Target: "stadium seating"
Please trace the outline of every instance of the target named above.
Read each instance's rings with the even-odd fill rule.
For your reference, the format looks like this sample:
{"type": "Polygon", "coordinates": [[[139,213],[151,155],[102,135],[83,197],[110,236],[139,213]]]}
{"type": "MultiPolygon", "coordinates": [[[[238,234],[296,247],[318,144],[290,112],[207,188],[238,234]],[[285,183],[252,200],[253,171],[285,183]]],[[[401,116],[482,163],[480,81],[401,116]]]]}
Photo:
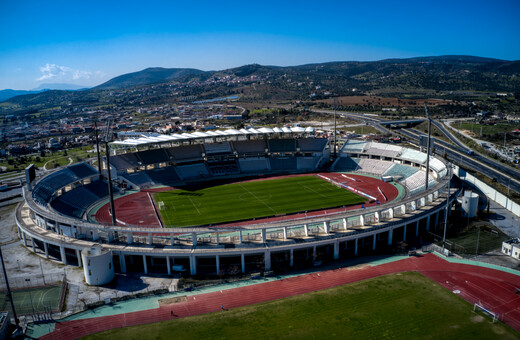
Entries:
{"type": "Polygon", "coordinates": [[[419,170],[410,166],[399,164],[394,163],[383,175],[386,176],[402,176],[404,180],[405,179],[416,173],[419,170]]]}
{"type": "Polygon", "coordinates": [[[271,170],[275,171],[284,170],[296,170],[297,168],[297,161],[296,157],[271,157],[269,159],[271,170]]]}
{"type": "Polygon", "coordinates": [[[389,161],[385,161],[374,159],[368,159],[362,158],[358,163],[359,168],[356,170],[376,175],[383,175],[393,164],[393,163],[389,161]]]}
{"type": "Polygon", "coordinates": [[[137,153],[137,156],[140,161],[141,166],[142,165],[147,165],[160,163],[169,162],[170,161],[170,157],[165,150],[166,149],[152,149],[150,150],[142,151],[137,153]]]}
{"type": "Polygon", "coordinates": [[[359,153],[363,152],[364,149],[368,143],[360,140],[347,140],[341,150],[341,152],[346,153],[359,153]]]}
{"type": "Polygon", "coordinates": [[[110,162],[111,166],[115,167],[117,171],[124,170],[138,167],[140,161],[137,157],[137,153],[127,153],[125,154],[121,154],[113,156],[110,157],[110,162]]]}
{"type": "Polygon", "coordinates": [[[71,171],[79,178],[85,178],[97,175],[99,175],[99,172],[87,163],[79,163],[70,166],[67,168],[71,171]]]}
{"type": "Polygon", "coordinates": [[[372,155],[377,155],[385,157],[389,157],[394,158],[398,156],[401,152],[402,148],[400,147],[389,144],[382,143],[378,143],[370,142],[372,143],[367,143],[367,145],[365,148],[364,152],[369,154],[372,155]]]}
{"type": "Polygon", "coordinates": [[[296,143],[295,139],[271,139],[273,140],[268,140],[269,150],[271,152],[292,152],[296,151],[296,143]]]}
{"type": "Polygon", "coordinates": [[[317,163],[319,161],[320,157],[298,157],[297,160],[297,168],[300,170],[307,170],[312,171],[316,169],[317,163]]]}
{"type": "Polygon", "coordinates": [[[223,142],[221,143],[207,144],[203,145],[207,155],[210,154],[228,154],[232,153],[231,145],[227,142],[223,142]]]}
{"type": "Polygon", "coordinates": [[[202,145],[198,144],[192,144],[194,145],[189,145],[170,148],[166,149],[166,150],[170,157],[177,161],[195,160],[202,159],[202,154],[203,152],[202,145]]]}
{"type": "Polygon", "coordinates": [[[123,177],[135,185],[139,186],[141,188],[153,186],[153,180],[143,171],[139,172],[138,172],[130,174],[122,174],[122,178],[123,177]]]}
{"type": "Polygon", "coordinates": [[[422,164],[426,162],[426,153],[425,153],[415,150],[407,148],[404,148],[402,153],[399,157],[402,159],[412,162],[420,164],[422,164]]]}
{"type": "Polygon", "coordinates": [[[179,166],[175,167],[178,173],[182,179],[189,179],[205,177],[209,176],[209,172],[205,164],[203,163],[197,163],[199,164],[194,164],[179,166]]]}
{"type": "Polygon", "coordinates": [[[235,149],[239,155],[258,154],[266,153],[265,152],[266,148],[267,148],[265,140],[248,140],[244,141],[237,141],[233,142],[233,145],[235,149]]]}
{"type": "Polygon", "coordinates": [[[340,156],[336,161],[333,166],[333,169],[337,171],[354,171],[359,168],[358,164],[359,160],[359,158],[352,158],[348,156],[340,156]]]}
{"type": "Polygon", "coordinates": [[[328,140],[324,138],[303,138],[297,140],[298,146],[299,147],[301,152],[322,152],[326,146],[328,142],[328,140]]]}
{"type": "Polygon", "coordinates": [[[171,185],[176,182],[180,181],[180,178],[176,171],[174,167],[165,167],[167,168],[162,168],[150,170],[147,170],[146,173],[153,182],[158,185],[171,185]]]}
{"type": "Polygon", "coordinates": [[[241,158],[238,160],[240,169],[243,173],[268,171],[269,170],[269,166],[267,158],[263,157],[258,157],[252,158],[241,158]]]}

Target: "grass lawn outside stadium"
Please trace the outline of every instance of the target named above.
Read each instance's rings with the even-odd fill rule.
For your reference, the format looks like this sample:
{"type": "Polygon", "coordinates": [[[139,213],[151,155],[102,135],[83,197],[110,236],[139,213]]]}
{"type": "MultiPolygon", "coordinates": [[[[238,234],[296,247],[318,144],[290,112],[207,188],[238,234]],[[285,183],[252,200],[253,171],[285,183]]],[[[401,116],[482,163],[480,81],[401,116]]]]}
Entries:
{"type": "Polygon", "coordinates": [[[310,175],[268,180],[235,183],[216,186],[191,191],[182,189],[156,193],[154,197],[165,225],[179,227],[221,223],[270,216],[364,203],[367,199],[345,189],[336,186],[316,176],[310,175]]]}
{"type": "Polygon", "coordinates": [[[327,339],[331,338],[366,339],[392,338],[397,339],[518,339],[518,333],[508,326],[499,322],[494,325],[488,316],[474,312],[471,304],[417,272],[408,272],[389,275],[311,293],[260,304],[242,307],[225,311],[139,326],[116,329],[88,336],[87,339],[234,339],[293,339],[310,338],[327,339]]]}

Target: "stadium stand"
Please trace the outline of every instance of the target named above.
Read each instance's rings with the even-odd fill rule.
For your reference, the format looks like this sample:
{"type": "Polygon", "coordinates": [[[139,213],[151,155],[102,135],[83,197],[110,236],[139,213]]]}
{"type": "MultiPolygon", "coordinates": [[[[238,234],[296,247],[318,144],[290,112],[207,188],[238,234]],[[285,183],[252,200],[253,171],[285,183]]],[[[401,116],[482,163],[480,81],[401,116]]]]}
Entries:
{"type": "Polygon", "coordinates": [[[153,182],[158,185],[170,185],[180,180],[180,178],[176,171],[174,167],[165,167],[167,168],[162,168],[150,170],[147,170],[146,173],[153,182]]]}
{"type": "Polygon", "coordinates": [[[252,172],[257,172],[268,171],[269,169],[269,165],[268,160],[264,157],[259,157],[255,158],[240,158],[238,161],[241,172],[247,173],[252,172]]]}
{"type": "Polygon", "coordinates": [[[341,150],[344,153],[361,153],[367,145],[369,143],[359,140],[347,140],[341,150]]]}
{"type": "Polygon", "coordinates": [[[138,172],[130,174],[122,174],[121,176],[133,184],[141,188],[148,187],[152,186],[154,184],[152,179],[143,171],[139,172],[138,172]]]}
{"type": "Polygon", "coordinates": [[[417,172],[420,171],[416,168],[414,168],[406,165],[398,164],[395,163],[382,175],[387,176],[402,176],[404,180],[405,179],[411,176],[417,172]]]}
{"type": "Polygon", "coordinates": [[[327,139],[323,138],[314,138],[316,139],[308,138],[297,139],[298,147],[299,147],[301,152],[322,152],[326,146],[328,141],[327,139]]]}
{"type": "Polygon", "coordinates": [[[271,157],[269,159],[271,170],[275,171],[284,170],[296,170],[297,168],[297,161],[296,157],[271,157]]]}
{"type": "Polygon", "coordinates": [[[65,202],[60,199],[55,200],[51,202],[51,207],[56,211],[62,214],[73,217],[80,218],[82,217],[83,213],[82,209],[79,208],[73,205],[69,204],[65,202]]]}
{"type": "Polygon", "coordinates": [[[125,154],[121,154],[110,157],[110,162],[111,166],[115,167],[117,171],[119,171],[138,167],[139,165],[139,160],[137,157],[136,153],[127,153],[125,154]]]}
{"type": "Polygon", "coordinates": [[[425,173],[422,171],[417,171],[412,175],[402,180],[401,183],[411,192],[421,187],[425,187],[425,173]]]}
{"type": "Polygon", "coordinates": [[[198,144],[192,144],[194,145],[189,145],[177,147],[170,148],[166,149],[167,153],[175,160],[178,161],[195,160],[202,159],[202,154],[203,152],[202,145],[198,144]]]}
{"type": "Polygon", "coordinates": [[[419,151],[407,148],[403,148],[403,151],[399,158],[412,162],[422,164],[427,161],[426,160],[426,153],[423,153],[419,151]]]}
{"type": "Polygon", "coordinates": [[[340,156],[336,161],[333,166],[334,171],[354,171],[359,168],[358,166],[359,158],[352,158],[348,156],[340,156]]]}
{"type": "Polygon", "coordinates": [[[153,149],[149,150],[143,151],[137,153],[137,156],[141,163],[141,165],[145,165],[161,163],[168,162],[170,161],[170,157],[164,149],[153,149]]]}
{"type": "Polygon", "coordinates": [[[377,155],[385,157],[389,157],[394,158],[398,156],[401,152],[402,148],[400,147],[389,144],[379,143],[375,143],[371,142],[373,143],[368,143],[364,150],[364,152],[365,152],[372,155],[377,155]]]}
{"type": "Polygon", "coordinates": [[[205,164],[203,163],[196,163],[198,164],[194,164],[179,166],[177,166],[176,169],[179,175],[182,179],[188,179],[205,177],[209,176],[209,172],[205,164]]]}
{"type": "Polygon", "coordinates": [[[90,177],[95,175],[99,175],[98,171],[91,166],[86,163],[79,163],[70,166],[67,168],[71,171],[79,178],[85,178],[90,177]]]}
{"type": "Polygon", "coordinates": [[[317,161],[318,162],[320,158],[318,157],[298,157],[297,160],[297,168],[300,170],[307,170],[311,171],[316,169],[317,165],[317,161]]]}
{"type": "Polygon", "coordinates": [[[383,175],[393,164],[393,162],[374,159],[370,159],[362,158],[358,163],[359,168],[356,170],[359,171],[376,175],[383,175]]]}
{"type": "Polygon", "coordinates": [[[204,147],[205,150],[207,155],[210,154],[228,154],[232,153],[232,149],[230,143],[226,142],[222,142],[222,143],[209,144],[205,144],[204,147]]]}
{"type": "Polygon", "coordinates": [[[292,152],[296,151],[296,143],[295,139],[274,139],[272,140],[268,140],[269,150],[271,152],[292,152]]]}
{"type": "Polygon", "coordinates": [[[265,153],[265,151],[267,147],[265,140],[247,140],[245,141],[237,141],[233,142],[233,144],[234,148],[239,155],[256,155],[265,153]]]}

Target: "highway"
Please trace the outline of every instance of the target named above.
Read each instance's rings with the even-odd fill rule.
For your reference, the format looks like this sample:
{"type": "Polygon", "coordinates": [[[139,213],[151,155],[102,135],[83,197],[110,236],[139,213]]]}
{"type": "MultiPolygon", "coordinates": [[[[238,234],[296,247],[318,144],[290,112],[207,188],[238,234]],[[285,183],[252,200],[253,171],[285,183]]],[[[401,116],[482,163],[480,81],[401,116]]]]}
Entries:
{"type": "MultiPolygon", "coordinates": [[[[453,143],[452,144],[440,139],[432,137],[435,147],[435,153],[440,156],[461,167],[475,172],[479,172],[491,178],[495,178],[497,182],[513,191],[520,193],[520,171],[519,171],[490,158],[486,157],[475,152],[472,156],[468,154],[469,148],[459,141],[439,122],[432,120],[432,124],[441,130],[453,143]]],[[[385,133],[394,134],[400,134],[412,141],[418,142],[421,135],[426,134],[410,128],[389,130],[378,123],[385,120],[375,115],[367,115],[363,114],[338,111],[337,114],[344,117],[367,122],[372,126],[385,133]]],[[[324,110],[315,110],[316,112],[333,114],[333,112],[324,110]]]]}

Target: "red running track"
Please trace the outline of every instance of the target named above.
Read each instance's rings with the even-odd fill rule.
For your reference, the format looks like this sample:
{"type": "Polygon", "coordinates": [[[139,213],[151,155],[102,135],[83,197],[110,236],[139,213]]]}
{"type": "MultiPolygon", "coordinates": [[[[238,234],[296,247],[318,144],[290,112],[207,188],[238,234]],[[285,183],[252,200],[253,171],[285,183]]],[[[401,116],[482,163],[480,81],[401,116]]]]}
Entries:
{"type": "Polygon", "coordinates": [[[520,276],[497,270],[472,265],[451,263],[440,258],[433,254],[427,254],[421,257],[413,257],[380,265],[337,269],[242,287],[238,288],[191,296],[184,302],[163,306],[156,309],[102,317],[56,323],[55,330],[41,339],[73,339],[111,329],[163,321],[172,319],[171,310],[178,318],[220,311],[222,303],[226,309],[255,304],[307,293],[393,273],[409,271],[416,271],[430,278],[451,291],[460,290],[459,295],[470,303],[480,302],[487,308],[500,314],[500,319],[520,332],[520,296],[516,294],[516,287],[520,287],[520,276]]]}
{"type": "MultiPolygon", "coordinates": [[[[159,228],[161,227],[152,204],[149,197],[149,193],[172,190],[175,189],[170,187],[164,187],[156,189],[146,189],[134,194],[124,196],[115,200],[116,216],[120,226],[130,225],[142,227],[159,228]]],[[[349,174],[348,177],[344,177],[339,173],[321,173],[321,175],[359,190],[376,198],[382,204],[387,203],[395,199],[398,195],[398,190],[394,185],[382,181],[376,178],[361,175],[349,174]],[[383,191],[384,196],[379,192],[378,187],[383,191]]],[[[302,218],[307,217],[314,217],[337,213],[345,211],[345,208],[337,208],[333,209],[328,209],[301,214],[293,214],[277,217],[256,219],[254,223],[263,223],[302,218]]],[[[104,224],[111,224],[111,217],[109,211],[109,204],[107,203],[96,212],[95,217],[98,222],[104,224]]],[[[279,176],[266,178],[259,178],[243,182],[275,179],[287,177],[304,176],[309,176],[309,174],[302,174],[300,175],[279,176]]],[[[221,226],[231,225],[236,226],[251,224],[251,221],[245,221],[218,225],[221,226]]],[[[377,202],[370,202],[366,201],[363,206],[367,207],[377,205],[377,202]]],[[[361,208],[361,204],[348,207],[348,210],[355,210],[361,208]]]]}

